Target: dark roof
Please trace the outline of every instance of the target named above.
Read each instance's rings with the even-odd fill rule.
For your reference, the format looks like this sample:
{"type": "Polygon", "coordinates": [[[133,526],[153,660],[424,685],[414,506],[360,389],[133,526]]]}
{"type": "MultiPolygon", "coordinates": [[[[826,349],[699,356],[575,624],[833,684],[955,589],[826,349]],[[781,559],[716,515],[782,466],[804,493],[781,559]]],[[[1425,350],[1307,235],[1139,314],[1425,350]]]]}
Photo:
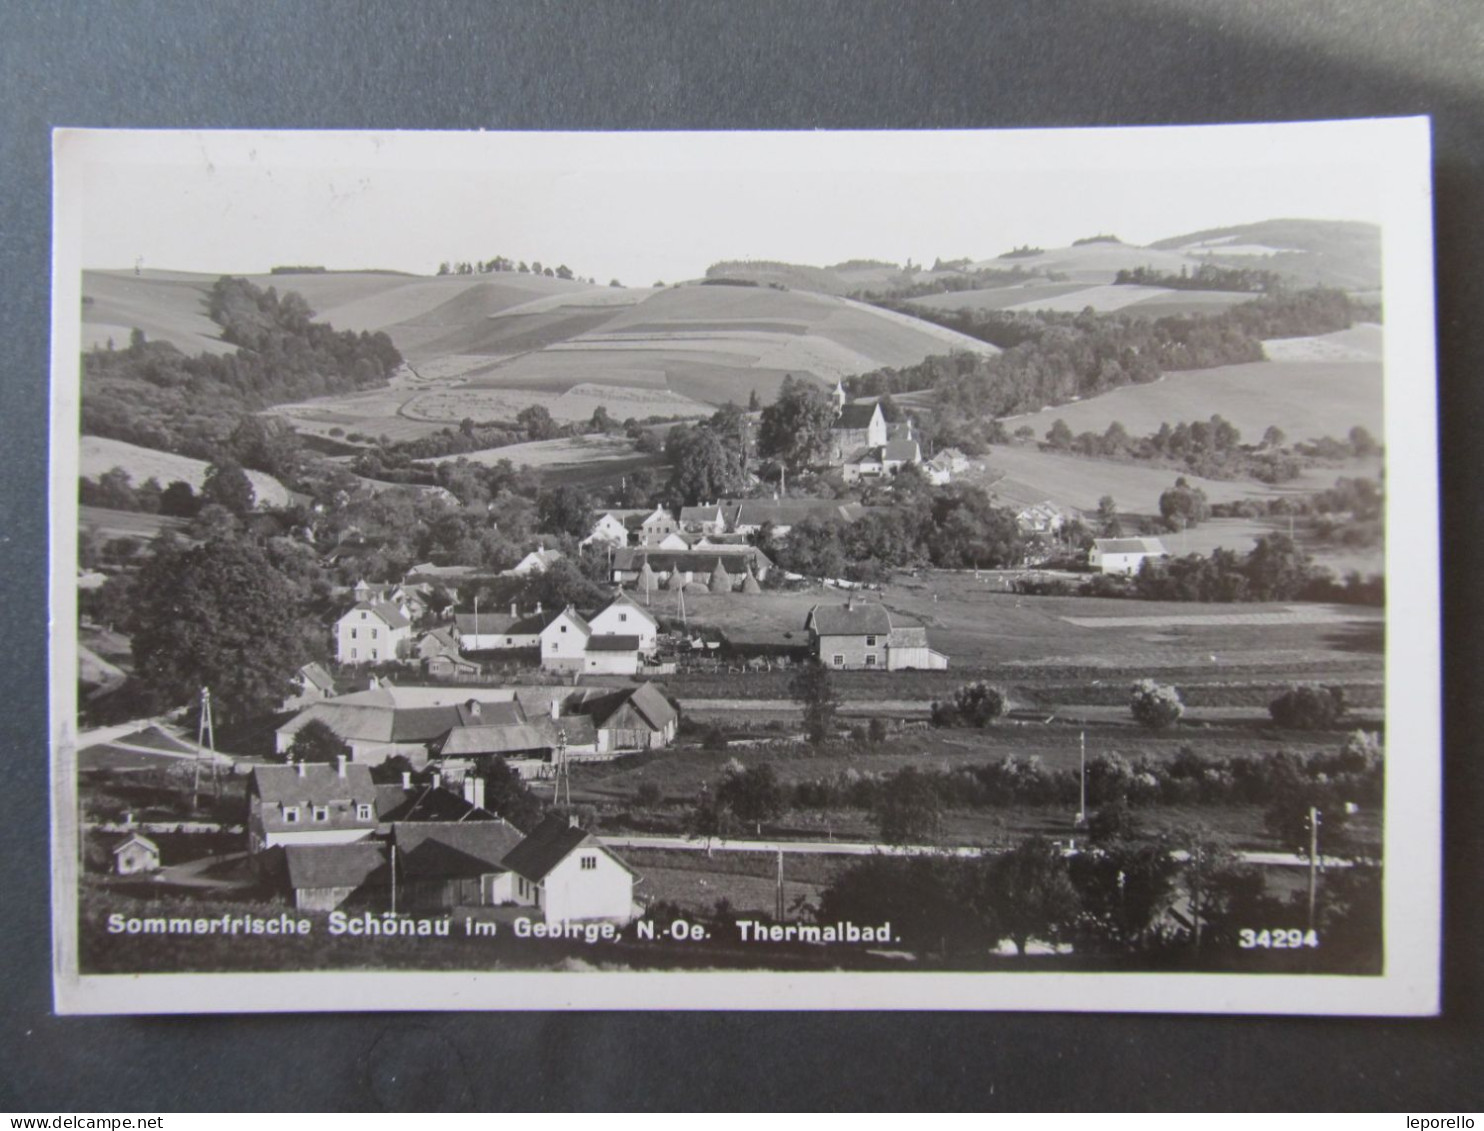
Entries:
{"type": "Polygon", "coordinates": [[[404,790],[400,784],[376,785],[376,811],[379,823],[384,824],[399,822],[482,822],[496,819],[493,814],[464,800],[462,796],[448,788],[416,785],[404,790]]]}
{"type": "Polygon", "coordinates": [[[475,726],[500,726],[517,725],[525,721],[521,706],[515,701],[480,702],[472,699],[455,707],[459,725],[466,727],[475,726]]]}
{"type": "Polygon", "coordinates": [[[845,404],[832,426],[837,429],[867,429],[875,415],[880,409],[876,402],[863,403],[859,402],[845,404]]]}
{"type": "Polygon", "coordinates": [[[302,666],[298,673],[306,685],[312,685],[328,692],[333,692],[335,688],[333,677],[318,662],[312,662],[302,666]]]}
{"type": "Polygon", "coordinates": [[[565,734],[566,741],[569,746],[588,746],[595,745],[597,740],[597,728],[592,716],[585,715],[565,715],[554,721],[554,727],[565,734]]]}
{"type": "Polygon", "coordinates": [[[408,626],[410,621],[397,606],[389,603],[362,601],[354,605],[345,615],[357,611],[369,611],[381,619],[390,627],[394,629],[408,626]]]}
{"type": "Polygon", "coordinates": [[[857,603],[853,605],[815,605],[809,615],[808,624],[820,636],[882,635],[889,634],[892,626],[890,615],[884,607],[878,604],[857,603]]]}
{"type": "Polygon", "coordinates": [[[498,634],[508,632],[521,618],[513,617],[506,613],[484,611],[478,614],[470,613],[455,613],[455,622],[461,634],[473,635],[498,634]]]}
{"type": "Polygon", "coordinates": [[[260,797],[267,803],[308,804],[325,805],[332,801],[375,802],[375,789],[369,768],[363,765],[346,765],[344,778],[340,776],[334,764],[311,763],[302,765],[303,776],[296,765],[260,765],[253,768],[252,780],[260,797]]]}
{"type": "Polygon", "coordinates": [[[411,879],[439,879],[472,878],[491,873],[506,871],[501,860],[523,840],[521,833],[502,819],[471,823],[426,822],[406,824],[400,823],[393,826],[393,841],[399,855],[398,865],[400,876],[411,879]]]}
{"type": "Polygon", "coordinates": [[[920,449],[918,443],[914,440],[894,440],[888,442],[882,449],[882,459],[887,460],[908,462],[920,459],[920,449]]]}
{"type": "Polygon", "coordinates": [[[834,518],[849,522],[859,518],[866,508],[857,503],[842,503],[837,500],[806,498],[744,500],[738,504],[732,523],[737,526],[760,526],[769,521],[777,525],[795,525],[810,517],[825,519],[834,518]]]}
{"type": "Polygon", "coordinates": [[[295,890],[325,888],[360,887],[372,882],[390,882],[386,869],[387,855],[385,845],[374,842],[356,842],[348,844],[291,845],[284,848],[289,885],[295,890]]]}
{"type": "Polygon", "coordinates": [[[591,637],[587,646],[589,651],[608,652],[606,651],[623,652],[637,651],[640,645],[640,637],[633,635],[601,635],[591,637]]]}
{"type": "Polygon", "coordinates": [[[530,835],[505,856],[503,862],[506,867],[532,882],[540,882],[563,860],[579,847],[590,847],[606,851],[590,834],[558,815],[550,815],[530,835]]]}
{"type": "Polygon", "coordinates": [[[390,741],[396,743],[430,742],[459,724],[458,708],[451,706],[436,706],[438,707],[398,708],[393,709],[390,741]]]}
{"type": "Polygon", "coordinates": [[[452,729],[438,746],[437,753],[443,757],[465,757],[486,754],[510,754],[543,751],[555,747],[556,741],[551,719],[542,716],[529,723],[463,726],[452,729]]]}
{"type": "Polygon", "coordinates": [[[590,698],[584,701],[581,709],[602,726],[619,710],[627,704],[632,706],[649,724],[653,730],[659,731],[678,718],[674,708],[669,702],[652,684],[642,683],[632,688],[621,689],[590,698]]]}

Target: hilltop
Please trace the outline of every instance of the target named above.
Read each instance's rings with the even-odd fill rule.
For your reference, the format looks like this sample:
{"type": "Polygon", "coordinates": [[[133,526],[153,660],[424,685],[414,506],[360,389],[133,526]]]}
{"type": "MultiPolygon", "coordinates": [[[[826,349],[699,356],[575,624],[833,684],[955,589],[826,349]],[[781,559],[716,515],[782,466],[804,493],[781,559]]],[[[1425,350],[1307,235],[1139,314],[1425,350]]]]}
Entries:
{"type": "MultiPolygon", "coordinates": [[[[558,398],[579,387],[589,415],[593,396],[610,387],[621,415],[693,415],[730,400],[745,401],[753,390],[768,401],[786,374],[809,375],[823,382],[958,350],[991,353],[994,347],[926,322],[833,295],[765,287],[690,283],[660,288],[622,288],[509,272],[481,275],[419,276],[363,271],[248,276],[256,286],[301,294],[320,320],[341,331],[384,331],[406,358],[410,373],[398,386],[397,404],[378,404],[371,414],[433,424],[509,417],[504,402],[518,392],[522,404],[558,398]]],[[[163,271],[85,271],[82,344],[127,343],[131,327],[140,327],[151,341],[168,341],[189,354],[231,351],[207,313],[208,293],[217,276],[163,271]]],[[[365,414],[353,411],[335,422],[352,428],[365,414]]],[[[550,410],[571,415],[573,396],[550,410]]],[[[335,407],[320,399],[318,416],[335,407]]]]}

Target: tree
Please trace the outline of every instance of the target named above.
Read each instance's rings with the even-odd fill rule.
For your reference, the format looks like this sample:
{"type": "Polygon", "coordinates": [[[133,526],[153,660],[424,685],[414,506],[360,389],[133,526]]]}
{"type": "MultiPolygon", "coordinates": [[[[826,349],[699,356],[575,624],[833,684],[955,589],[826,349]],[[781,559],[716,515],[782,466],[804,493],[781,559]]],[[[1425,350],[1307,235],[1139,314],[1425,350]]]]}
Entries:
{"type": "Polygon", "coordinates": [[[1080,903],[1069,876],[1066,862],[1059,849],[1042,837],[1033,835],[1005,854],[982,858],[970,895],[971,905],[996,926],[1000,937],[1009,938],[1022,956],[1031,940],[1058,941],[1074,923],[1080,909],[1080,903]]]}
{"type": "Polygon", "coordinates": [[[765,763],[725,774],[716,794],[718,804],[728,809],[740,819],[752,823],[760,836],[762,821],[774,819],[785,810],[784,794],[772,764],[765,763]]]}
{"type": "Polygon", "coordinates": [[[1286,442],[1287,436],[1277,425],[1270,425],[1265,431],[1262,438],[1262,446],[1271,449],[1281,448],[1286,442]]]}
{"type": "Polygon", "coordinates": [[[1101,840],[1071,859],[1068,870],[1082,909],[1082,921],[1099,941],[1125,950],[1144,946],[1156,936],[1158,919],[1172,902],[1179,865],[1164,843],[1141,844],[1122,836],[1101,840]]]}
{"type": "Polygon", "coordinates": [[[899,845],[921,843],[935,843],[940,833],[942,808],[939,796],[929,776],[910,766],[902,769],[883,782],[875,814],[879,834],[886,843],[899,845]]]}
{"type": "Polygon", "coordinates": [[[757,448],[763,457],[775,459],[791,473],[796,474],[825,459],[829,453],[831,427],[835,417],[835,404],[822,387],[796,380],[790,375],[785,377],[774,403],[763,409],[760,417],[757,448]]]}
{"type": "Polygon", "coordinates": [[[819,918],[823,922],[890,923],[896,936],[909,947],[946,953],[954,950],[983,949],[986,923],[969,907],[962,893],[963,866],[956,860],[926,856],[901,857],[872,856],[841,870],[821,894],[819,918]]]}
{"type": "Polygon", "coordinates": [[[966,725],[983,728],[1005,712],[1005,696],[1000,690],[983,681],[977,681],[962,686],[954,692],[954,704],[958,714],[966,725]]]}
{"type": "Polygon", "coordinates": [[[204,503],[216,503],[239,517],[251,511],[256,503],[255,493],[250,480],[239,464],[231,458],[225,458],[208,466],[202,488],[201,496],[204,503]]]}
{"type": "Polygon", "coordinates": [[[1194,527],[1210,516],[1210,506],[1206,495],[1202,489],[1191,487],[1185,477],[1178,477],[1174,487],[1162,493],[1159,500],[1160,512],[1168,528],[1175,531],[1194,527]]]}
{"type": "Polygon", "coordinates": [[[713,501],[741,491],[745,485],[740,449],[727,444],[717,430],[705,424],[692,426],[680,424],[673,427],[666,438],[665,451],[670,468],[670,487],[685,505],[695,505],[704,501],[713,501]]]}
{"type": "Polygon", "coordinates": [[[532,404],[516,415],[516,422],[526,433],[529,439],[535,441],[551,439],[561,435],[561,427],[556,424],[547,408],[539,404],[532,404]]]}
{"type": "Polygon", "coordinates": [[[191,518],[198,513],[201,503],[190,484],[176,479],[165,487],[160,496],[160,514],[174,517],[191,518]]]}
{"type": "Polygon", "coordinates": [[[1274,722],[1279,726],[1290,729],[1326,730],[1334,728],[1345,709],[1344,689],[1339,687],[1326,688],[1308,685],[1299,685],[1290,688],[1269,703],[1269,712],[1274,722]]]}
{"type": "Polygon", "coordinates": [[[529,831],[539,824],[545,813],[545,807],[518,773],[509,767],[503,758],[495,756],[484,769],[485,795],[485,809],[505,819],[522,831],[529,831]]]}
{"type": "Polygon", "coordinates": [[[1052,447],[1059,450],[1065,450],[1071,447],[1074,437],[1069,426],[1061,419],[1057,419],[1046,434],[1047,443],[1052,447]]]}
{"type": "Polygon", "coordinates": [[[292,676],[310,657],[302,627],[306,616],[299,593],[256,545],[229,537],[186,549],[173,541],[156,541],[153,555],[139,572],[134,591],[134,607],[128,623],[137,675],[166,703],[178,705],[193,700],[203,685],[210,688],[222,719],[246,718],[274,711],[292,689],[292,676]]]}
{"type": "Polygon", "coordinates": [[[1354,454],[1358,457],[1367,457],[1377,454],[1380,450],[1380,446],[1371,433],[1361,425],[1356,425],[1349,431],[1349,441],[1354,454]]]}
{"type": "Polygon", "coordinates": [[[588,534],[592,526],[593,510],[592,500],[586,491],[577,486],[564,484],[540,493],[537,502],[538,523],[542,531],[551,534],[567,534],[580,538],[588,534]]]}
{"type": "Polygon", "coordinates": [[[834,734],[836,713],[839,705],[830,670],[816,660],[799,668],[790,681],[791,697],[802,706],[804,731],[809,742],[817,745],[828,740],[834,734]]]}
{"type": "Polygon", "coordinates": [[[1172,686],[1159,684],[1151,679],[1143,679],[1133,687],[1130,706],[1134,718],[1149,729],[1162,729],[1175,723],[1183,714],[1184,705],[1178,689],[1172,686]]]}
{"type": "Polygon", "coordinates": [[[324,763],[335,763],[340,756],[350,757],[351,747],[326,723],[319,719],[312,719],[297,731],[287,753],[289,762],[324,763]]]}
{"type": "Polygon", "coordinates": [[[761,407],[760,398],[755,386],[749,392],[748,404],[747,408],[749,412],[755,412],[759,411],[761,407]]]}

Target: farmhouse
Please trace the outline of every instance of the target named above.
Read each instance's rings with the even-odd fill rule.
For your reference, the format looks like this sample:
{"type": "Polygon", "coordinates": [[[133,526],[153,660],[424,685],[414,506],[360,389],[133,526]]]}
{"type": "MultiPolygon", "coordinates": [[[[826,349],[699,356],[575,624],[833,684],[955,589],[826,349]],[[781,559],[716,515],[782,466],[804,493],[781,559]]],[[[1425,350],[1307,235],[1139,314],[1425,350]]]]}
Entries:
{"type": "Polygon", "coordinates": [[[611,579],[616,585],[637,584],[642,588],[643,573],[647,565],[651,582],[656,586],[668,583],[677,574],[682,585],[698,580],[708,585],[719,563],[723,565],[729,575],[740,577],[750,570],[757,579],[765,580],[773,565],[772,560],[758,548],[750,545],[721,545],[701,550],[665,551],[636,547],[615,551],[611,565],[611,579]]]}
{"type": "Polygon", "coordinates": [[[399,910],[436,910],[475,906],[492,906],[513,902],[511,874],[502,861],[524,838],[518,830],[501,818],[477,822],[398,823],[392,826],[391,844],[399,910]]]}
{"type": "Polygon", "coordinates": [[[379,663],[397,659],[401,647],[410,640],[411,621],[398,605],[387,603],[359,602],[341,616],[336,625],[336,659],[343,664],[379,663]]]}
{"type": "Polygon", "coordinates": [[[356,843],[303,845],[290,845],[284,849],[284,859],[288,885],[292,893],[296,911],[331,911],[348,903],[381,904],[390,893],[391,875],[388,865],[389,849],[383,842],[364,841],[356,843]]]}
{"type": "Polygon", "coordinates": [[[628,542],[628,531],[621,512],[605,511],[596,518],[587,535],[580,541],[579,546],[585,549],[591,546],[610,546],[616,548],[626,546],[628,542]]]}
{"type": "Polygon", "coordinates": [[[580,671],[584,669],[588,640],[593,632],[587,622],[570,606],[552,615],[538,635],[542,669],[552,671],[580,671]]]}
{"type": "Polygon", "coordinates": [[[811,636],[813,654],[823,665],[842,670],[868,670],[947,669],[948,656],[929,648],[925,627],[896,621],[883,605],[858,602],[852,597],[843,605],[815,605],[808,615],[805,626],[811,636]]]}
{"type": "Polygon", "coordinates": [[[857,503],[841,503],[835,500],[808,498],[776,498],[769,500],[746,500],[734,504],[730,512],[730,525],[733,532],[743,535],[756,535],[766,526],[770,528],[774,536],[781,537],[789,533],[792,527],[810,518],[821,520],[837,520],[848,523],[855,521],[867,512],[867,508],[857,503]]]}
{"type": "Polygon", "coordinates": [[[1168,552],[1158,538],[1134,538],[1096,539],[1089,554],[1089,565],[1105,574],[1131,575],[1137,572],[1145,560],[1169,557],[1168,552]]]}
{"type": "Polygon", "coordinates": [[[645,546],[655,545],[668,535],[681,533],[679,523],[669,511],[662,506],[658,506],[638,523],[639,543],[645,546]]]}
{"type": "Polygon", "coordinates": [[[539,634],[550,618],[543,614],[541,604],[537,603],[533,612],[525,615],[520,614],[516,602],[511,602],[508,614],[493,612],[456,613],[454,618],[462,653],[519,649],[535,649],[539,644],[539,634]]]}
{"type": "Polygon", "coordinates": [[[605,921],[626,924],[635,917],[633,890],[635,875],[631,869],[594,837],[563,817],[551,815],[504,857],[503,864],[514,875],[513,892],[516,905],[538,908],[547,922],[605,921]]]}
{"type": "Polygon", "coordinates": [[[248,782],[248,822],[249,851],[258,852],[275,846],[343,844],[363,839],[377,828],[376,793],[368,767],[348,764],[343,756],[336,765],[298,763],[281,766],[255,766],[248,782]]]}
{"type": "Polygon", "coordinates": [[[706,505],[682,507],[678,520],[683,530],[690,533],[709,534],[720,534],[726,530],[726,522],[724,513],[720,502],[706,505]]]}
{"type": "Polygon", "coordinates": [[[153,840],[139,833],[133,833],[118,843],[112,850],[113,869],[117,875],[130,875],[157,871],[160,866],[160,854],[158,846],[153,840]]]}
{"type": "Polygon", "coordinates": [[[528,553],[512,568],[504,572],[508,576],[518,576],[523,577],[544,572],[557,561],[562,559],[564,555],[559,550],[548,550],[543,547],[528,553]]]}
{"type": "Polygon", "coordinates": [[[1055,534],[1060,532],[1068,521],[1066,513],[1052,501],[1048,500],[1043,502],[1021,508],[1016,514],[1017,526],[1023,534],[1055,534]]]}

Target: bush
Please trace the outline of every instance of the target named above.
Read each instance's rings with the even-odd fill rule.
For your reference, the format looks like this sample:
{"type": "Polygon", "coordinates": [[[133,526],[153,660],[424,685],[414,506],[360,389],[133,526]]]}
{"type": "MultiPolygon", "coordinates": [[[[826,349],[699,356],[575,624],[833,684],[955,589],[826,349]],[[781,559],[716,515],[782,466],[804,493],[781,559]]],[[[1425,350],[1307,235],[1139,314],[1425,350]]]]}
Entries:
{"type": "Polygon", "coordinates": [[[1294,686],[1280,695],[1269,704],[1270,715],[1276,724],[1287,729],[1322,730],[1334,727],[1345,709],[1343,689],[1338,687],[1294,686]]]}
{"type": "Polygon", "coordinates": [[[1178,689],[1172,686],[1159,684],[1149,678],[1134,685],[1130,704],[1133,717],[1144,726],[1151,729],[1162,729],[1175,723],[1183,714],[1184,705],[1178,689]]]}
{"type": "Polygon", "coordinates": [[[932,725],[940,727],[967,726],[982,728],[1004,713],[1006,702],[1003,692],[987,683],[981,681],[964,685],[955,690],[951,701],[945,702],[934,701],[931,709],[932,725]]]}

